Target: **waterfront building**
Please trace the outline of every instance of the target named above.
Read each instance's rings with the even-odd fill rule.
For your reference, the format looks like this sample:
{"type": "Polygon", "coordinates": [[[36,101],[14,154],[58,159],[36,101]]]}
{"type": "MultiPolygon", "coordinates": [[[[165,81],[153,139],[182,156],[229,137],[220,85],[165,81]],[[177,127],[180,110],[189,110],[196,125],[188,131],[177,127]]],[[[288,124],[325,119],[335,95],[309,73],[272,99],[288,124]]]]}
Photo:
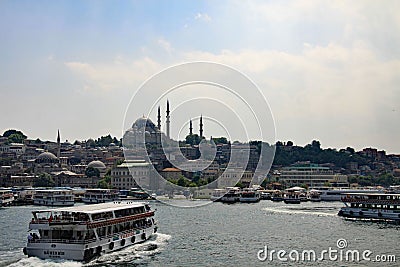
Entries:
{"type": "Polygon", "coordinates": [[[75,187],[88,188],[92,188],[97,187],[97,185],[100,179],[99,177],[88,177],[82,174],[78,174],[67,170],[62,170],[64,171],[54,172],[53,171],[52,176],[57,187],[75,187]]]}
{"type": "Polygon", "coordinates": [[[306,185],[312,187],[323,186],[329,184],[333,186],[342,187],[346,187],[349,185],[347,175],[338,174],[333,172],[333,170],[328,167],[322,167],[317,164],[307,163],[302,164],[300,163],[291,166],[282,168],[276,176],[275,174],[275,179],[280,182],[284,183],[288,186],[295,186],[306,185]]]}
{"type": "Polygon", "coordinates": [[[165,179],[169,181],[174,180],[178,180],[182,175],[182,171],[180,169],[172,167],[168,167],[170,168],[164,168],[160,173],[161,176],[165,179]]]}
{"type": "Polygon", "coordinates": [[[2,178],[1,185],[5,187],[18,187],[22,186],[27,187],[31,187],[33,186],[35,181],[38,177],[37,175],[26,174],[23,174],[19,175],[10,175],[2,178]]]}
{"type": "Polygon", "coordinates": [[[117,188],[121,190],[129,190],[135,187],[150,186],[151,164],[143,160],[130,160],[122,163],[111,170],[111,184],[113,188],[117,188]]]}
{"type": "Polygon", "coordinates": [[[228,168],[224,170],[223,170],[219,177],[217,181],[217,187],[219,188],[223,188],[235,186],[239,181],[244,187],[249,187],[251,184],[253,177],[254,173],[250,171],[244,170],[240,168],[228,168]]]}

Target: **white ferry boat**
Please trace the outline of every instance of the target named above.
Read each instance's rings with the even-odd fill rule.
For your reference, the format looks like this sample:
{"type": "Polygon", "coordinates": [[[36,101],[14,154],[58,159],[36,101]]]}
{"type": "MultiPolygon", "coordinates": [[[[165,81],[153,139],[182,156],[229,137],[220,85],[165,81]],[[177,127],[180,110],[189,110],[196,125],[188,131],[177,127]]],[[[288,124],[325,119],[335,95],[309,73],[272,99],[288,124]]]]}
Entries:
{"type": "Polygon", "coordinates": [[[226,203],[235,203],[239,201],[240,197],[240,188],[238,187],[227,187],[227,193],[224,194],[220,199],[221,202],[226,203]]]}
{"type": "Polygon", "coordinates": [[[284,196],[283,200],[285,204],[299,204],[301,203],[300,194],[297,192],[286,192],[284,195],[284,196]]]}
{"type": "Polygon", "coordinates": [[[260,194],[257,190],[251,189],[246,189],[248,188],[244,189],[240,192],[240,196],[239,201],[243,203],[252,203],[259,202],[260,200],[260,194]]]}
{"type": "Polygon", "coordinates": [[[342,201],[345,205],[338,213],[339,216],[354,218],[363,218],[374,219],[387,220],[400,221],[400,194],[369,193],[353,193],[342,196],[342,201]]]}
{"type": "Polygon", "coordinates": [[[82,202],[89,204],[93,204],[111,202],[119,200],[119,193],[117,190],[107,189],[87,189],[82,199],[82,202]]]}
{"type": "Polygon", "coordinates": [[[45,189],[41,190],[36,190],[34,195],[33,198],[33,204],[35,205],[56,206],[73,206],[74,204],[74,196],[71,190],[61,189],[45,189]]]}
{"type": "Polygon", "coordinates": [[[23,250],[26,255],[33,256],[43,259],[63,259],[88,262],[93,258],[103,254],[117,250],[149,239],[151,235],[157,231],[157,227],[153,217],[154,213],[148,204],[135,202],[110,202],[108,203],[62,208],[51,210],[41,210],[33,211],[33,218],[29,225],[29,233],[27,246],[23,250]]]}
{"type": "Polygon", "coordinates": [[[341,201],[341,198],[343,194],[354,193],[383,193],[383,191],[382,190],[374,189],[361,189],[339,188],[335,188],[322,187],[318,188],[312,188],[319,191],[320,195],[321,201],[341,201]]]}
{"type": "Polygon", "coordinates": [[[321,196],[320,191],[313,189],[309,191],[308,195],[308,199],[312,202],[320,202],[321,200],[321,196]]]}
{"type": "Polygon", "coordinates": [[[11,205],[14,200],[14,195],[12,191],[13,190],[7,189],[0,189],[0,207],[3,206],[7,206],[11,205]]]}
{"type": "Polygon", "coordinates": [[[212,201],[216,202],[221,201],[221,199],[227,192],[227,190],[225,189],[214,189],[212,192],[210,199],[212,201]]]}

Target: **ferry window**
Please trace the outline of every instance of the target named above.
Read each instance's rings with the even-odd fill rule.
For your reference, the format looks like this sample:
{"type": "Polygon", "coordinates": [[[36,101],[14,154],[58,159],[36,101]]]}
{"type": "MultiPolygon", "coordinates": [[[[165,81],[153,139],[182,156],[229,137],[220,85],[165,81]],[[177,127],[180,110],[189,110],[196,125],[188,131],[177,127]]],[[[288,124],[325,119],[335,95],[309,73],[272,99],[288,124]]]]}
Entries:
{"type": "Polygon", "coordinates": [[[44,236],[48,236],[49,232],[48,230],[44,230],[43,233],[44,236]]]}
{"type": "Polygon", "coordinates": [[[378,208],[380,208],[383,207],[379,204],[375,206],[378,208]]]}

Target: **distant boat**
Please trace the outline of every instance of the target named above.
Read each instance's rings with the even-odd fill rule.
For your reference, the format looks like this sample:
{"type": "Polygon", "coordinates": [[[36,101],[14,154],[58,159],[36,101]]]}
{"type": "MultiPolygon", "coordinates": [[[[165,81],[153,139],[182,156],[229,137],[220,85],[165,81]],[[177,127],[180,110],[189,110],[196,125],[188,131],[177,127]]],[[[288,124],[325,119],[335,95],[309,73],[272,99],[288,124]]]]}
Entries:
{"type": "Polygon", "coordinates": [[[210,199],[212,201],[216,202],[221,201],[221,199],[227,192],[227,190],[225,189],[214,189],[212,192],[210,199]]]}
{"type": "Polygon", "coordinates": [[[313,189],[309,191],[308,195],[308,199],[312,202],[320,202],[321,200],[321,195],[319,191],[313,189]]]}
{"type": "Polygon", "coordinates": [[[10,206],[14,200],[14,195],[11,189],[0,189],[0,207],[3,206],[10,206]]]}
{"type": "Polygon", "coordinates": [[[341,197],[345,194],[354,193],[383,193],[383,191],[378,189],[360,188],[356,189],[344,188],[339,188],[319,187],[321,188],[315,187],[317,188],[312,188],[317,190],[320,192],[320,196],[322,201],[341,201],[341,197]]]}
{"type": "Polygon", "coordinates": [[[55,206],[73,206],[74,204],[74,196],[72,192],[72,190],[62,189],[42,189],[40,190],[36,190],[34,195],[33,198],[33,203],[34,205],[55,206]]]}
{"type": "Polygon", "coordinates": [[[272,195],[271,200],[274,202],[280,202],[284,200],[283,193],[281,191],[277,190],[273,192],[272,195]]]}
{"type": "Polygon", "coordinates": [[[83,198],[82,197],[82,202],[86,203],[87,204],[93,204],[111,202],[119,200],[119,194],[117,190],[107,189],[87,189],[83,198]]]}
{"type": "Polygon", "coordinates": [[[240,193],[239,201],[243,203],[252,203],[259,202],[260,200],[260,194],[257,190],[245,188],[240,193]]]}
{"type": "Polygon", "coordinates": [[[240,197],[240,189],[237,187],[227,187],[228,192],[224,194],[221,198],[221,202],[226,203],[235,203],[239,201],[240,197]]]}
{"type": "Polygon", "coordinates": [[[301,203],[300,194],[297,192],[287,192],[284,194],[284,198],[283,200],[285,204],[299,204],[301,203]]]}

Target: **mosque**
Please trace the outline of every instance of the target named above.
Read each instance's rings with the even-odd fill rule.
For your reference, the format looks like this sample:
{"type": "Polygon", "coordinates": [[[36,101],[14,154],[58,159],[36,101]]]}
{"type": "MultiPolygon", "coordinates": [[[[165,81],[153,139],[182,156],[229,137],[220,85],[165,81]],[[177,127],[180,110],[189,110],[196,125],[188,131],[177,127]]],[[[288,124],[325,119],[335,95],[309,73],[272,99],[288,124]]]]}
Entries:
{"type": "MultiPolygon", "coordinates": [[[[166,113],[165,134],[161,130],[161,111],[160,106],[158,107],[157,126],[153,123],[151,119],[144,116],[138,119],[133,123],[132,127],[128,129],[125,133],[123,137],[124,141],[124,146],[134,148],[138,148],[143,147],[144,142],[148,146],[155,148],[162,148],[161,138],[166,138],[166,140],[171,140],[170,133],[170,107],[168,99],[166,105],[166,113]]],[[[202,115],[200,118],[200,137],[203,137],[203,128],[202,115]]],[[[192,135],[193,133],[192,121],[190,120],[189,134],[192,135]]]]}

